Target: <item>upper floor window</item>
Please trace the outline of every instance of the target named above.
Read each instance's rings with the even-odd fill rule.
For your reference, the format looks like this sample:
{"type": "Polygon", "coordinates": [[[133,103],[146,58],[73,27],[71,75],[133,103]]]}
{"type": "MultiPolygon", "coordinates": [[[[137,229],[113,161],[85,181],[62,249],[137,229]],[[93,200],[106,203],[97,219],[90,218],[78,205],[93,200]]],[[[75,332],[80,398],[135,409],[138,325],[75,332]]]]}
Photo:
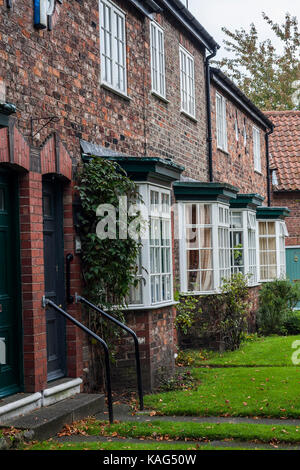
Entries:
{"type": "Polygon", "coordinates": [[[254,165],[254,169],[259,172],[261,172],[261,160],[260,141],[260,132],[258,128],[254,127],[253,128],[253,151],[254,165]]]}
{"type": "Polygon", "coordinates": [[[194,65],[194,58],[187,50],[180,46],[180,72],[181,94],[181,107],[182,111],[188,114],[193,117],[195,117],[195,88],[194,65]]]}
{"type": "Polygon", "coordinates": [[[125,14],[116,6],[108,0],[100,0],[100,41],[101,63],[101,82],[113,89],[123,94],[127,94],[126,59],[126,43],[125,20],[125,14]]]}
{"type": "Polygon", "coordinates": [[[226,99],[220,94],[216,93],[216,118],[217,140],[217,147],[226,152],[228,151],[227,132],[226,108],[226,99]]]}
{"type": "Polygon", "coordinates": [[[150,33],[151,55],[151,67],[152,87],[152,91],[165,98],[166,94],[165,79],[165,65],[164,42],[164,34],[163,30],[159,27],[157,23],[151,21],[150,26],[150,33]]]}

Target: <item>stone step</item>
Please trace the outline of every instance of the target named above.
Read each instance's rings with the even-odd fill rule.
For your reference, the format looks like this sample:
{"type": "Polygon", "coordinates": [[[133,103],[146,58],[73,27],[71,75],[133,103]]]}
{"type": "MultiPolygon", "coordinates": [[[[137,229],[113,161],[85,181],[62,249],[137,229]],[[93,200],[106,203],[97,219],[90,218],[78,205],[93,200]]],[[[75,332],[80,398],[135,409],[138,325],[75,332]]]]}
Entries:
{"type": "Polygon", "coordinates": [[[24,415],[42,407],[48,406],[80,393],[80,387],[82,383],[82,378],[63,378],[49,384],[47,389],[41,392],[37,392],[32,394],[28,393],[18,393],[0,400],[0,425],[10,419],[24,415]]]}
{"type": "Polygon", "coordinates": [[[9,418],[1,423],[1,427],[13,427],[17,429],[30,431],[30,439],[39,441],[46,440],[56,435],[66,425],[85,418],[90,417],[104,410],[105,404],[105,400],[104,395],[94,394],[87,394],[81,393],[72,397],[46,407],[42,407],[25,415],[13,418],[9,418]]]}

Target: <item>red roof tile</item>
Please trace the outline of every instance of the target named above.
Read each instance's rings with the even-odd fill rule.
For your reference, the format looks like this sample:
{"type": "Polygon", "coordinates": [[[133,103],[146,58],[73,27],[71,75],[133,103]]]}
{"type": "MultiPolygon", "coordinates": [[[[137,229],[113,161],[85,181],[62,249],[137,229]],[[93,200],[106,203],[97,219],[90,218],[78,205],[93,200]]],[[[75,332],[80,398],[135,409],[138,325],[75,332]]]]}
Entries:
{"type": "Polygon", "coordinates": [[[291,191],[300,190],[300,111],[271,111],[265,113],[275,126],[274,133],[270,135],[269,140],[270,144],[271,168],[276,168],[277,170],[278,185],[274,186],[274,190],[287,191],[291,191]]]}

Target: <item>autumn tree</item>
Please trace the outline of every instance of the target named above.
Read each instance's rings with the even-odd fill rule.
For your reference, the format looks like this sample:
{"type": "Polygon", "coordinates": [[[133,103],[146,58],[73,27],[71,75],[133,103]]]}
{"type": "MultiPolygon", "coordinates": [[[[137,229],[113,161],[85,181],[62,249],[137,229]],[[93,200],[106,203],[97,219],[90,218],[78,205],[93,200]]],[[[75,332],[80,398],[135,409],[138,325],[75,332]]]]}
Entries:
{"type": "Polygon", "coordinates": [[[233,32],[225,27],[221,28],[227,37],[224,41],[225,49],[231,56],[215,62],[237,85],[251,100],[255,104],[263,110],[279,110],[300,109],[300,36],[297,19],[286,12],[284,24],[279,25],[263,12],[262,16],[276,36],[281,41],[282,47],[276,49],[270,38],[260,42],[256,26],[252,23],[249,32],[242,28],[233,32]]]}

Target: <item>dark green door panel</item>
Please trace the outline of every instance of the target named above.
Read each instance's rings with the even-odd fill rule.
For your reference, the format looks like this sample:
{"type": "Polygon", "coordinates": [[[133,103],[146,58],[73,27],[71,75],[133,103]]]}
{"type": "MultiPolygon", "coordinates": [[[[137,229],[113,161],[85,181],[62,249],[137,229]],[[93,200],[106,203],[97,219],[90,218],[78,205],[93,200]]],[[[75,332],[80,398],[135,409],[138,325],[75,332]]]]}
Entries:
{"type": "MultiPolygon", "coordinates": [[[[292,282],[296,282],[300,284],[300,247],[298,248],[288,248],[287,246],[286,253],[286,262],[287,276],[292,282]]],[[[300,310],[300,301],[297,306],[300,310]]]]}
{"type": "Polygon", "coordinates": [[[20,294],[19,271],[18,225],[17,189],[12,177],[7,174],[0,172],[0,335],[2,346],[5,351],[5,363],[0,365],[0,397],[14,393],[21,390],[21,380],[22,364],[20,326],[21,321],[20,306],[20,294]]]}

